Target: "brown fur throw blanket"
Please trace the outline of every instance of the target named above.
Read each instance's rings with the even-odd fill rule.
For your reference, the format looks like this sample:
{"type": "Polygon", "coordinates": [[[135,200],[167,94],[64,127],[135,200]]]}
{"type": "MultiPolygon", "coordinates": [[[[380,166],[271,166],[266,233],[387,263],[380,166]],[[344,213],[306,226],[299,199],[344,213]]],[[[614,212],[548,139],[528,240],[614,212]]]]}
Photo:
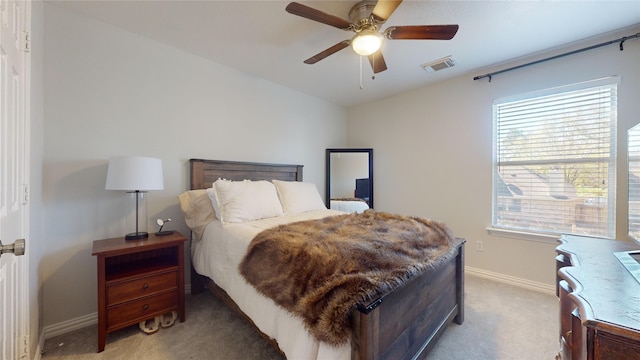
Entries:
{"type": "Polygon", "coordinates": [[[276,303],[303,319],[310,332],[317,340],[335,345],[344,344],[350,337],[350,314],[358,303],[368,303],[400,286],[410,278],[433,267],[456,254],[452,248],[453,238],[448,228],[442,223],[421,218],[402,216],[370,210],[363,213],[333,216],[317,220],[301,221],[264,230],[253,239],[240,266],[241,273],[259,292],[273,299],[276,303]]]}

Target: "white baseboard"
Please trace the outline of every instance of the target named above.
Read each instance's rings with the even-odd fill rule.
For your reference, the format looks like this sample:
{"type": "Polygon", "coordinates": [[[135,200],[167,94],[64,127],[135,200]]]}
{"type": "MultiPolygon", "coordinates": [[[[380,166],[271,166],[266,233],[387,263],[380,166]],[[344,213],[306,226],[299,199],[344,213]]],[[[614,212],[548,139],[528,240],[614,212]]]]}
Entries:
{"type": "Polygon", "coordinates": [[[477,276],[483,278],[500,282],[515,286],[549,294],[555,295],[556,291],[555,285],[551,285],[532,281],[525,279],[494,272],[472,267],[465,266],[465,272],[470,275],[477,276]]]}
{"type": "Polygon", "coordinates": [[[73,331],[97,324],[98,322],[98,316],[97,312],[78,317],[70,320],[47,326],[43,328],[44,335],[44,339],[48,339],[56,336],[72,332],[73,331]]]}

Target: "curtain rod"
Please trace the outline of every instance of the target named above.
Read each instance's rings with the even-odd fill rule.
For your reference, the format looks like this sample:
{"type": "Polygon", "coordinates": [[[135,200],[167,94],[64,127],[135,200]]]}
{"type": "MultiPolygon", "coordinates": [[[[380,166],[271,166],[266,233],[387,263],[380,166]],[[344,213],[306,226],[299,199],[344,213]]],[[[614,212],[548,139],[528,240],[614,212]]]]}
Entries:
{"type": "Polygon", "coordinates": [[[513,67],[479,76],[474,77],[473,80],[479,80],[483,78],[488,78],[490,83],[493,76],[499,74],[532,65],[548,61],[582,52],[613,44],[618,42],[620,51],[624,51],[623,45],[626,40],[636,38],[640,38],[640,33],[636,33],[635,35],[626,36],[618,39],[598,44],[580,49],[565,53],[554,56],[531,62],[513,67]]]}

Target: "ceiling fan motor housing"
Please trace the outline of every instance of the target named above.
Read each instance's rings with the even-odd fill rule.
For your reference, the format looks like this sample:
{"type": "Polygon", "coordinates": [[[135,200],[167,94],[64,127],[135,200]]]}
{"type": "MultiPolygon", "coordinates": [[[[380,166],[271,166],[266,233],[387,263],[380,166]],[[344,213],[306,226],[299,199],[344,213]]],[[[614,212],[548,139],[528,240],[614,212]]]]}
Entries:
{"type": "Polygon", "coordinates": [[[377,1],[364,0],[354,5],[351,9],[349,13],[349,19],[352,23],[356,25],[356,29],[353,31],[360,31],[364,29],[376,25],[372,22],[371,15],[377,3],[377,1]]]}

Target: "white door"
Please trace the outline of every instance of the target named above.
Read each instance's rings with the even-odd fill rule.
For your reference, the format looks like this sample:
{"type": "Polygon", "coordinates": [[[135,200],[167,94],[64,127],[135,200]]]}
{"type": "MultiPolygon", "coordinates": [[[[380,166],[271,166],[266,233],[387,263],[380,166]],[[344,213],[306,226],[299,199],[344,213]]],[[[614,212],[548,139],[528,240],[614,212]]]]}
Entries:
{"type": "MultiPolygon", "coordinates": [[[[30,2],[23,0],[0,0],[0,238],[4,250],[19,239],[27,239],[28,219],[28,208],[27,204],[28,184],[29,143],[28,138],[29,131],[28,94],[28,31],[30,23],[30,2]]],[[[28,276],[27,256],[17,256],[11,253],[5,253],[0,256],[0,360],[9,360],[29,358],[28,276]]]]}

